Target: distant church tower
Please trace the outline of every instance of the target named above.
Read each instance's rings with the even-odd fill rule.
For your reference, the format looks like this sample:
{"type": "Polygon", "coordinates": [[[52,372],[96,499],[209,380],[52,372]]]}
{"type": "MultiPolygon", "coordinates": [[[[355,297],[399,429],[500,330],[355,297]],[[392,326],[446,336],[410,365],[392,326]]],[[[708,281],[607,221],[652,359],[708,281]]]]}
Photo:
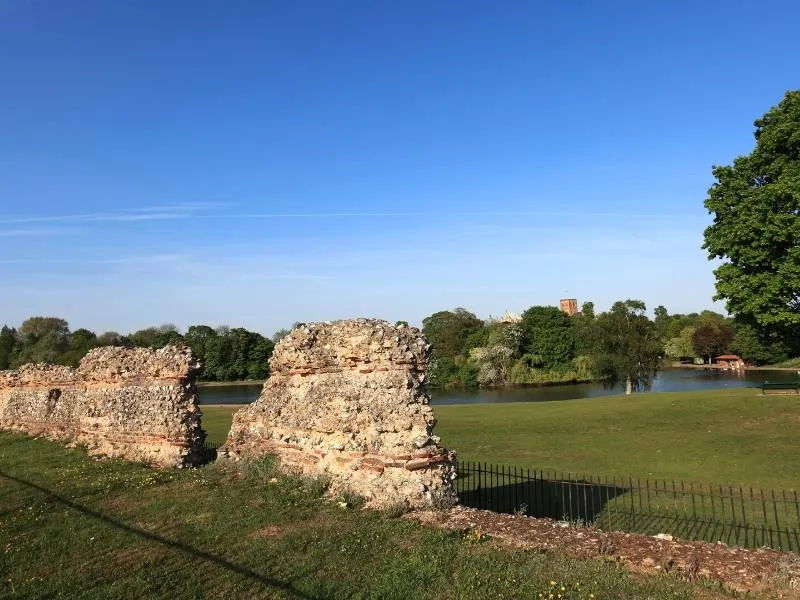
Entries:
{"type": "Polygon", "coordinates": [[[572,316],[578,313],[577,299],[561,299],[559,305],[560,303],[560,310],[570,316],[572,316]]]}

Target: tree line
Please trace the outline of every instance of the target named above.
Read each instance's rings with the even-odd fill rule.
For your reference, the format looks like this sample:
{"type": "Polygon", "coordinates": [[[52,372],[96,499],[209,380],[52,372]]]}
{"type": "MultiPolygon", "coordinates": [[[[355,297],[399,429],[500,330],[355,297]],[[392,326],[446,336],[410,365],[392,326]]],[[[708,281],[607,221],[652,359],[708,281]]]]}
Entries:
{"type": "Polygon", "coordinates": [[[525,311],[518,322],[491,319],[483,320],[464,308],[437,312],[423,319],[423,331],[432,345],[430,385],[441,387],[503,386],[525,384],[575,382],[598,380],[627,386],[631,391],[648,388],[660,362],[665,358],[702,363],[724,353],[736,353],[749,363],[768,364],[785,360],[795,348],[748,323],[710,311],[670,315],[665,307],[657,306],[652,320],[647,316],[645,303],[637,300],[618,301],[606,312],[595,315],[593,302],[585,302],[577,315],[569,316],[554,306],[533,306],[525,311]]]}
{"type": "Polygon", "coordinates": [[[111,331],[98,334],[82,327],[71,332],[67,321],[61,318],[36,316],[26,319],[17,329],[6,325],[0,329],[0,369],[16,368],[27,363],[49,363],[76,367],[86,353],[94,347],[109,346],[160,348],[172,344],[186,344],[204,364],[201,379],[207,381],[263,380],[269,376],[268,361],[278,340],[289,332],[281,328],[271,339],[247,329],[222,326],[214,328],[207,325],[192,325],[182,334],[175,325],[169,324],[142,329],[126,335],[111,331]]]}

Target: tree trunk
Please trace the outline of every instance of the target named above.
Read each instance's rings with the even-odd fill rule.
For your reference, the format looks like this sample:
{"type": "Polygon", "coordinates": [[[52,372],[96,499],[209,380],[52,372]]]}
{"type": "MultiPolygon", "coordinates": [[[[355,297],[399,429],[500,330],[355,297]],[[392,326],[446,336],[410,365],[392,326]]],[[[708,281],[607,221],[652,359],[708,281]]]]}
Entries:
{"type": "Polygon", "coordinates": [[[629,376],[626,380],[626,386],[625,390],[626,395],[631,395],[632,391],[632,383],[630,378],[629,376]]]}

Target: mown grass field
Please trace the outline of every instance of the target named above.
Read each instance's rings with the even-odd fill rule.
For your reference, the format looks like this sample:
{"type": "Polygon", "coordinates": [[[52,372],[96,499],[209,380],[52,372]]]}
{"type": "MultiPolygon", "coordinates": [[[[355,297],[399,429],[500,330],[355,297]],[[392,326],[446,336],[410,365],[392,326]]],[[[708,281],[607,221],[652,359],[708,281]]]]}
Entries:
{"type": "Polygon", "coordinates": [[[608,561],[579,561],[551,553],[536,553],[507,549],[473,535],[427,529],[411,521],[370,511],[361,511],[320,500],[325,487],[317,480],[280,477],[270,482],[275,473],[269,459],[244,466],[218,463],[195,469],[156,472],[130,462],[89,460],[80,449],[65,449],[46,441],[0,432],[0,598],[55,598],[120,599],[141,598],[327,598],[434,599],[537,598],[554,590],[569,599],[664,598],[731,598],[711,583],[683,583],[670,574],[643,577],[628,575],[608,561]]]}
{"type": "MultiPolygon", "coordinates": [[[[439,421],[435,430],[446,446],[457,451],[460,459],[600,476],[681,480],[706,484],[739,485],[750,487],[800,489],[800,395],[761,395],[753,389],[692,392],[649,393],[554,402],[438,406],[434,408],[439,421]]],[[[227,434],[233,408],[203,408],[203,422],[211,440],[223,442],[227,434]]]]}

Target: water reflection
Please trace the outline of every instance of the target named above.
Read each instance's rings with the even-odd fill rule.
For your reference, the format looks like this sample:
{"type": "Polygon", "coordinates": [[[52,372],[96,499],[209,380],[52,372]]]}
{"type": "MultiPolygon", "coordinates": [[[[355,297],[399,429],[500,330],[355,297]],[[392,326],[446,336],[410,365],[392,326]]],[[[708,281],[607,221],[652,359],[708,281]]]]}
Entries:
{"type": "MultiPolygon", "coordinates": [[[[468,390],[431,390],[432,405],[456,404],[523,402],[555,401],[594,397],[621,393],[620,388],[609,390],[598,384],[573,384],[565,385],[517,387],[512,388],[468,390]]],[[[797,381],[799,375],[794,371],[727,371],[695,369],[669,369],[659,373],[653,385],[653,391],[680,391],[757,386],[764,381],[797,381]]],[[[246,404],[257,400],[261,389],[261,385],[224,385],[226,386],[201,387],[199,391],[199,404],[246,404]]]]}

